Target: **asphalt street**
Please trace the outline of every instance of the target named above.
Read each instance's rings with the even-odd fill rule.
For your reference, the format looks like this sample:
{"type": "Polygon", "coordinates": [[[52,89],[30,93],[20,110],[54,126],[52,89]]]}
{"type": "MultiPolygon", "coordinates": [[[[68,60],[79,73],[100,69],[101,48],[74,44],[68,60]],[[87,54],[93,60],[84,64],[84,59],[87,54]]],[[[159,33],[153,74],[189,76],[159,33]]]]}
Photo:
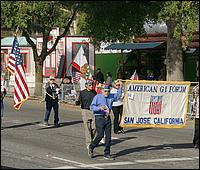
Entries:
{"type": "MultiPolygon", "coordinates": [[[[83,125],[80,107],[67,104],[60,104],[59,111],[61,127],[57,128],[51,127],[43,127],[40,125],[43,120],[45,109],[45,102],[40,103],[40,100],[27,100],[18,111],[13,108],[13,99],[6,97],[4,101],[5,107],[5,116],[2,125],[4,129],[1,132],[1,169],[87,169],[199,169],[199,150],[193,148],[192,143],[194,128],[194,120],[187,120],[187,128],[168,129],[170,128],[127,128],[125,134],[112,134],[112,140],[111,153],[116,159],[111,161],[103,159],[104,144],[100,144],[94,151],[96,156],[93,158],[88,157],[85,142],[83,125]]],[[[51,111],[50,123],[53,124],[53,111],[51,111]]]]}

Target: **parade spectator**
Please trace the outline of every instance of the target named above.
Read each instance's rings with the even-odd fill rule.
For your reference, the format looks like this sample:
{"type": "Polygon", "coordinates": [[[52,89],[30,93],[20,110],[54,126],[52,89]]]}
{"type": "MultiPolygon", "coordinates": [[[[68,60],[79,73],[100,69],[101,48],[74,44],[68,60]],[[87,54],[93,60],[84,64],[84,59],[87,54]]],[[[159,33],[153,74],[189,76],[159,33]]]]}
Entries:
{"type": "Polygon", "coordinates": [[[111,87],[112,87],[112,76],[110,72],[107,72],[107,76],[106,83],[107,84],[111,87]]]}
{"type": "Polygon", "coordinates": [[[95,80],[99,82],[97,83],[104,83],[104,77],[103,72],[102,74],[100,67],[99,69],[98,67],[97,72],[95,76],[95,80]]]}
{"type": "Polygon", "coordinates": [[[94,155],[93,151],[96,146],[97,146],[104,136],[104,132],[105,134],[105,144],[104,155],[104,159],[113,160],[114,158],[110,155],[111,139],[111,130],[112,126],[111,121],[110,114],[112,107],[112,105],[113,101],[118,100],[121,96],[117,94],[112,97],[114,98],[111,98],[109,94],[110,92],[110,88],[108,85],[104,85],[102,89],[102,93],[96,95],[93,100],[91,104],[90,108],[93,112],[95,116],[96,133],[97,133],[94,139],[91,143],[88,150],[88,154],[92,159],[94,155]]]}
{"type": "Polygon", "coordinates": [[[93,138],[95,134],[95,126],[94,117],[92,111],[90,110],[90,106],[93,99],[96,94],[96,93],[93,89],[92,91],[93,82],[90,80],[86,80],[85,87],[87,88],[83,90],[80,93],[78,101],[80,101],[82,112],[82,118],[84,125],[85,137],[87,150],[89,146],[89,145],[93,139],[93,138]]]}
{"type": "Polygon", "coordinates": [[[58,95],[60,94],[60,90],[58,86],[55,81],[55,78],[51,76],[50,75],[49,80],[48,84],[49,84],[46,88],[46,94],[45,98],[46,104],[46,110],[45,114],[44,121],[43,125],[48,126],[49,126],[49,122],[48,124],[50,114],[53,106],[54,112],[54,127],[59,127],[59,117],[58,112],[59,108],[58,101],[58,95]]]}
{"type": "Polygon", "coordinates": [[[194,133],[193,142],[194,148],[199,149],[199,84],[195,86],[192,90],[193,95],[194,99],[194,103],[195,119],[195,124],[194,133]]]}
{"type": "Polygon", "coordinates": [[[154,74],[152,70],[147,70],[147,76],[146,80],[155,80],[154,74]]]}
{"type": "Polygon", "coordinates": [[[5,87],[1,84],[1,130],[3,130],[2,124],[2,120],[4,116],[4,101],[3,103],[4,97],[5,97],[7,92],[5,87]]]}
{"type": "Polygon", "coordinates": [[[121,120],[122,116],[123,108],[123,92],[122,94],[123,90],[122,85],[123,85],[121,79],[120,81],[119,79],[114,81],[113,86],[110,93],[112,95],[119,93],[122,97],[118,99],[119,100],[113,102],[112,109],[114,116],[114,123],[113,121],[114,125],[114,129],[113,129],[115,134],[124,133],[125,133],[123,129],[120,125],[121,120]]]}
{"type": "Polygon", "coordinates": [[[71,76],[65,76],[67,77],[63,78],[60,86],[62,90],[60,91],[62,91],[61,94],[61,101],[64,102],[65,100],[65,95],[67,95],[71,94],[71,90],[73,90],[73,85],[71,80],[72,80],[71,76]]]}

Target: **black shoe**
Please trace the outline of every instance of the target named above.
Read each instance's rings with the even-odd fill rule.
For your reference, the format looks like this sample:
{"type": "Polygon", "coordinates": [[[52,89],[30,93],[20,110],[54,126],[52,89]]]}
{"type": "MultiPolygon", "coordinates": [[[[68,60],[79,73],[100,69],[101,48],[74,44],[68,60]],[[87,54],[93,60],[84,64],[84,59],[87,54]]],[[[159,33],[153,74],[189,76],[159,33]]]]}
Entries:
{"type": "Polygon", "coordinates": [[[92,158],[94,157],[93,148],[92,150],[89,146],[88,151],[88,155],[91,159],[92,158]]]}
{"type": "Polygon", "coordinates": [[[55,124],[54,127],[56,128],[60,127],[60,124],[55,124]]]}
{"type": "Polygon", "coordinates": [[[197,144],[195,145],[194,146],[195,149],[199,149],[199,145],[197,144]]]}
{"type": "Polygon", "coordinates": [[[125,132],[122,128],[121,131],[120,129],[121,133],[123,133],[124,135],[125,132]]]}
{"type": "Polygon", "coordinates": [[[104,155],[104,159],[107,160],[115,160],[115,158],[114,158],[110,155],[104,155]]]}

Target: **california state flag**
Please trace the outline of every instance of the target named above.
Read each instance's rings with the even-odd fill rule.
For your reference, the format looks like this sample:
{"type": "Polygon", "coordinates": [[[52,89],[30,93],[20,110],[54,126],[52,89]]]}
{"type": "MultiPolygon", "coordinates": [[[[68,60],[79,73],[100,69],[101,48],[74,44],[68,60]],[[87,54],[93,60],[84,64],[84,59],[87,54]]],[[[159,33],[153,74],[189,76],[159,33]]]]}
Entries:
{"type": "Polygon", "coordinates": [[[72,63],[72,66],[78,70],[80,73],[81,71],[81,67],[85,65],[86,64],[88,64],[86,57],[84,54],[84,50],[83,50],[82,46],[81,46],[74,59],[72,63]]]}

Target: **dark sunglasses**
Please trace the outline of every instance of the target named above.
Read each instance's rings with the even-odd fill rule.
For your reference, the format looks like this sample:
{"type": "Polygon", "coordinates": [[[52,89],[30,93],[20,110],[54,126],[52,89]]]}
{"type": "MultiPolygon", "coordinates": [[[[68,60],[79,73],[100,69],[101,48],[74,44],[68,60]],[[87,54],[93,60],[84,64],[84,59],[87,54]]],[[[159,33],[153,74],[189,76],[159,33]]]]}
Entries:
{"type": "Polygon", "coordinates": [[[110,92],[110,90],[104,90],[104,92],[110,92]]]}
{"type": "Polygon", "coordinates": [[[120,84],[116,84],[116,86],[120,86],[120,84]]]}

